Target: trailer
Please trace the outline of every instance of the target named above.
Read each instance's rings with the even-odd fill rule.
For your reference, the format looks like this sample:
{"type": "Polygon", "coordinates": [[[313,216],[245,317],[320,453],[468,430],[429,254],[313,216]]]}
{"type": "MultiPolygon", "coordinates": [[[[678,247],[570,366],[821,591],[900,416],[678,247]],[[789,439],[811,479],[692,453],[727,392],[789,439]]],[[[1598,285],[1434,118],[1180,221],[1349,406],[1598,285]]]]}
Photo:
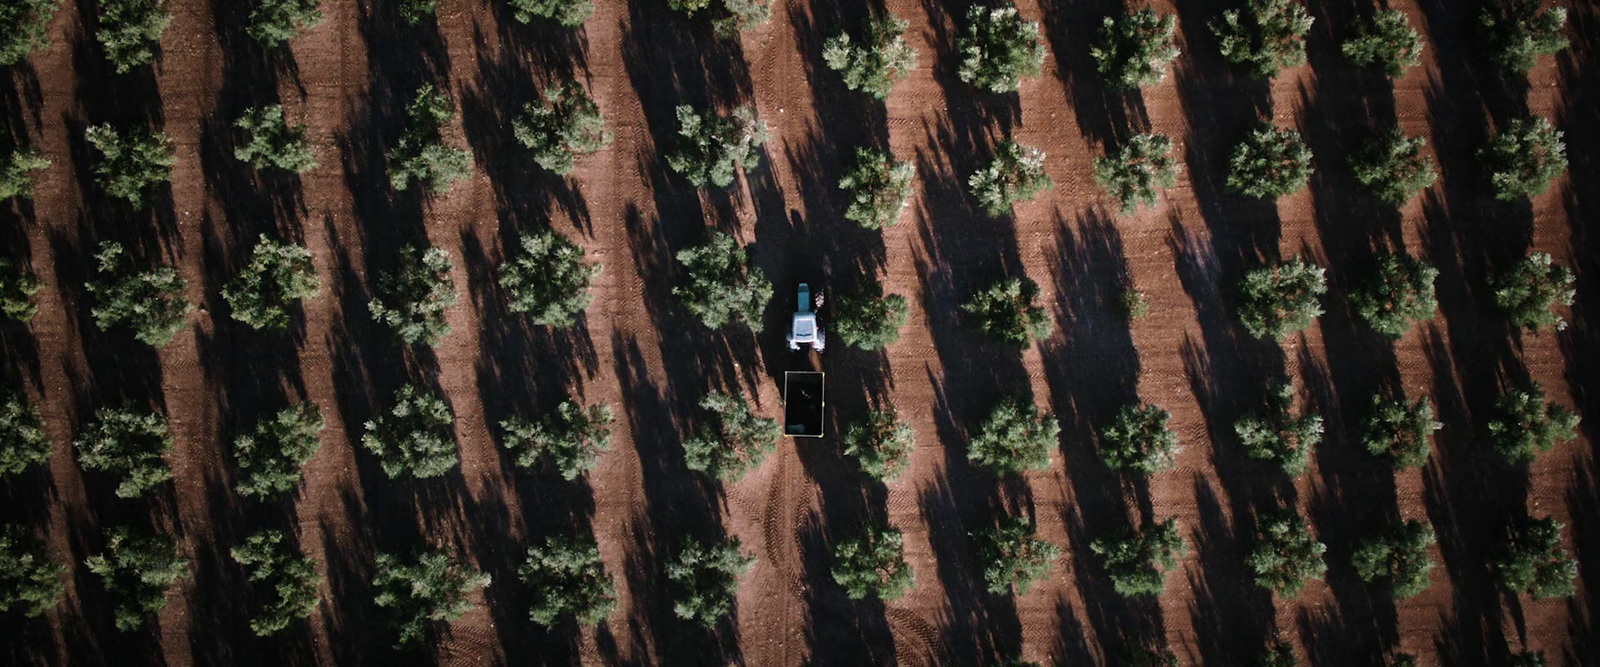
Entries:
{"type": "Polygon", "coordinates": [[[824,436],[825,380],[825,373],[817,371],[786,371],[784,377],[783,408],[784,418],[784,435],[788,437],[820,437],[824,436]]]}

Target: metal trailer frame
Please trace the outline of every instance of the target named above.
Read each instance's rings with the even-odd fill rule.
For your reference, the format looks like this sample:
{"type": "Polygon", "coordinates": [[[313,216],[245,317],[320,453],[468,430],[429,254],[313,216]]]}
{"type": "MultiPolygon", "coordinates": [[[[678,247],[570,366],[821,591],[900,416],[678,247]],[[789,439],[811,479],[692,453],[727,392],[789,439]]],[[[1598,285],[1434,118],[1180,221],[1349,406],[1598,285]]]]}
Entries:
{"type": "Polygon", "coordinates": [[[818,371],[786,371],[784,376],[783,407],[784,420],[783,429],[785,437],[798,438],[819,438],[825,436],[825,373],[818,371]]]}

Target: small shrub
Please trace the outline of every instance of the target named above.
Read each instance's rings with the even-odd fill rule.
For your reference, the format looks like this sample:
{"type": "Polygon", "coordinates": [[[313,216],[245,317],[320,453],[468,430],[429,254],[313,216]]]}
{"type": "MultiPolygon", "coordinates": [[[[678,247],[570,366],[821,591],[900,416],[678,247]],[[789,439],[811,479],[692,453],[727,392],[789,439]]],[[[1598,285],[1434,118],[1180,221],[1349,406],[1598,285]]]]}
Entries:
{"type": "Polygon", "coordinates": [[[1275,77],[1283,68],[1299,66],[1307,62],[1304,39],[1314,20],[1304,7],[1290,0],[1245,0],[1244,8],[1224,11],[1220,21],[1211,23],[1211,30],[1219,40],[1221,53],[1229,62],[1245,67],[1251,75],[1266,78],[1275,77]]]}
{"type": "Polygon", "coordinates": [[[1494,279],[1491,285],[1495,304],[1504,311],[1511,325],[1537,332],[1542,326],[1560,331],[1566,328],[1566,321],[1551,309],[1557,306],[1571,306],[1575,298],[1575,276],[1571,270],[1553,263],[1553,259],[1548,253],[1533,253],[1494,279]]]}
{"type": "MultiPolygon", "coordinates": [[[[49,44],[47,37],[48,26],[61,0],[14,0],[0,5],[0,67],[9,67],[20,62],[33,52],[46,48],[49,44]]],[[[7,198],[0,195],[0,200],[7,198]]]]}
{"type": "Polygon", "coordinates": [[[1046,311],[1034,303],[1040,292],[1036,283],[1026,278],[1009,278],[993,284],[973,296],[961,309],[970,314],[979,330],[1007,344],[1024,349],[1028,348],[1033,340],[1044,340],[1053,333],[1053,323],[1046,311]]]}
{"type": "Polygon", "coordinates": [[[178,556],[177,545],[171,538],[137,535],[128,527],[114,527],[105,532],[105,552],[86,558],[86,566],[90,572],[102,578],[105,587],[112,600],[114,621],[118,630],[129,631],[140,628],[149,616],[160,612],[165,606],[166,589],[188,573],[188,561],[178,556]]]}
{"type": "Polygon", "coordinates": [[[126,253],[119,243],[102,242],[96,255],[101,280],[89,282],[86,287],[99,303],[90,310],[97,327],[103,331],[119,325],[126,325],[134,328],[136,340],[158,347],[168,344],[184,326],[192,305],[183,298],[187,284],[172,267],[159,267],[143,272],[124,273],[117,269],[126,253]]]}
{"type": "Polygon", "coordinates": [[[602,270],[601,264],[584,262],[584,249],[556,232],[548,229],[523,235],[520,240],[520,253],[500,265],[500,285],[510,296],[509,309],[514,312],[531,313],[529,319],[534,325],[564,328],[575,326],[577,317],[592,303],[591,282],[602,270]]]}
{"type": "Polygon", "coordinates": [[[983,567],[983,578],[988,591],[995,594],[1008,594],[1025,595],[1034,584],[1047,578],[1049,572],[1061,555],[1061,549],[1052,543],[1037,538],[1035,528],[1026,517],[1007,517],[978,535],[979,545],[979,560],[983,567]]]}
{"type": "Polygon", "coordinates": [[[1327,291],[1325,269],[1295,256],[1288,261],[1255,269],[1247,274],[1241,284],[1242,301],[1239,316],[1247,333],[1257,338],[1272,338],[1280,343],[1291,334],[1309,327],[1313,320],[1324,313],[1318,299],[1327,291]]]}
{"type": "Polygon", "coordinates": [[[1524,650],[1511,655],[1506,667],[1546,667],[1547,664],[1544,651],[1524,650]]]}
{"type": "Polygon", "coordinates": [[[246,30],[249,35],[269,47],[275,46],[293,40],[301,31],[313,28],[321,24],[325,18],[320,9],[318,0],[260,0],[250,15],[250,24],[246,30]]]}
{"type": "Polygon", "coordinates": [[[1437,309],[1434,284],[1439,272],[1430,264],[1403,253],[1381,253],[1376,260],[1375,271],[1351,293],[1349,300],[1358,317],[1378,332],[1392,339],[1401,338],[1414,323],[1432,319],[1437,309]]]}
{"type": "Polygon", "coordinates": [[[1577,563],[1561,545],[1562,524],[1551,518],[1536,519],[1530,515],[1513,521],[1501,543],[1499,556],[1493,563],[1502,585],[1515,594],[1528,593],[1541,600],[1558,597],[1569,597],[1575,593],[1574,579],[1577,574],[1577,563]]]}
{"type": "Polygon", "coordinates": [[[43,429],[41,416],[37,407],[29,403],[25,396],[11,393],[0,400],[0,477],[21,473],[31,466],[46,463],[52,454],[52,445],[43,429]]]}
{"type": "Polygon", "coordinates": [[[369,309],[375,320],[390,326],[404,343],[435,345],[451,331],[445,321],[446,311],[457,302],[459,294],[450,275],[453,265],[446,250],[430,246],[425,249],[412,245],[400,250],[398,273],[383,273],[379,280],[377,297],[369,303],[369,309]]]}
{"type": "Polygon", "coordinates": [[[1024,20],[1013,7],[992,9],[976,5],[968,9],[967,29],[956,45],[962,57],[958,73],[961,80],[974,86],[995,93],[1017,92],[1023,76],[1037,76],[1043,64],[1045,49],[1039,34],[1038,22],[1024,20]]]}
{"type": "Polygon", "coordinates": [[[605,128],[603,117],[598,106],[581,85],[571,81],[547,87],[544,92],[544,104],[538,105],[530,104],[524,105],[522,115],[513,119],[512,123],[515,140],[533,152],[534,161],[542,167],[560,175],[571,174],[578,156],[590,154],[605,148],[613,138],[605,128]]]}
{"type": "Polygon", "coordinates": [[[995,473],[1016,472],[1027,470],[1047,470],[1051,463],[1051,452],[1057,445],[1060,427],[1053,415],[1041,414],[1035,405],[1020,398],[1009,398],[1001,401],[970,440],[968,458],[995,473]]]}
{"type": "Polygon", "coordinates": [[[1172,142],[1167,136],[1158,134],[1143,134],[1132,137],[1126,144],[1108,152],[1106,156],[1094,160],[1096,183],[1121,204],[1123,214],[1136,211],[1140,205],[1155,207],[1157,200],[1157,189],[1172,187],[1176,182],[1176,164],[1171,155],[1172,142]]]}
{"type": "Polygon", "coordinates": [[[435,195],[447,191],[454,182],[468,177],[472,170],[472,157],[469,152],[445,143],[442,130],[454,120],[455,110],[447,92],[438,90],[431,84],[424,84],[417,91],[413,100],[407,107],[407,122],[398,142],[387,153],[391,186],[397,191],[406,191],[414,180],[435,195]]]}
{"type": "Polygon", "coordinates": [[[885,410],[876,410],[869,412],[865,419],[852,425],[846,433],[843,444],[844,455],[856,457],[864,473],[875,479],[888,482],[899,476],[907,467],[909,457],[914,446],[915,434],[910,424],[899,419],[897,412],[891,407],[885,410]]]}
{"type": "Polygon", "coordinates": [[[1308,579],[1320,579],[1327,570],[1323,557],[1326,547],[1312,537],[1303,519],[1296,514],[1290,513],[1264,519],[1258,528],[1257,543],[1247,559],[1247,565],[1255,574],[1255,579],[1258,584],[1286,597],[1297,596],[1308,579]]]}
{"type": "Polygon", "coordinates": [[[286,542],[283,533],[273,530],[263,530],[249,536],[242,544],[231,549],[230,554],[247,572],[247,579],[271,594],[251,622],[251,629],[259,636],[269,636],[282,631],[297,621],[308,617],[320,601],[318,590],[323,578],[316,572],[316,560],[302,555],[286,542]]]}
{"type": "Polygon", "coordinates": [[[287,123],[281,104],[247,109],[234,124],[248,137],[235,151],[236,158],[260,170],[270,166],[294,173],[303,174],[319,165],[306,137],[307,126],[303,124],[291,126],[287,123]]]}
{"type": "Polygon", "coordinates": [[[995,147],[995,155],[987,164],[973,173],[969,179],[969,186],[973,195],[988,214],[997,217],[1011,213],[1013,205],[1018,202],[1030,201],[1040,192],[1054,187],[1053,181],[1044,171],[1045,153],[1037,148],[1027,147],[1007,139],[995,147]]]}
{"type": "Polygon", "coordinates": [[[1371,189],[1381,200],[1397,206],[1404,204],[1419,192],[1431,186],[1437,179],[1434,161],[1421,153],[1427,141],[1422,137],[1408,137],[1397,128],[1376,138],[1351,156],[1350,163],[1357,181],[1371,189]]]}
{"type": "Polygon", "coordinates": [[[1149,302],[1144,292],[1135,288],[1129,287],[1123,290],[1118,302],[1119,311],[1125,321],[1131,323],[1143,318],[1148,314],[1149,302]]]}
{"type": "Polygon", "coordinates": [[[1388,76],[1395,78],[1403,76],[1405,68],[1419,66],[1424,43],[1421,37],[1410,25],[1404,12],[1390,9],[1377,11],[1370,24],[1358,27],[1356,34],[1341,45],[1342,53],[1356,66],[1381,65],[1388,76]]]}
{"type": "Polygon", "coordinates": [[[1146,523],[1138,535],[1127,530],[1113,537],[1097,538],[1091,542],[1090,550],[1097,555],[1112,581],[1114,589],[1119,595],[1129,598],[1148,595],[1159,596],[1165,591],[1165,574],[1177,566],[1177,560],[1186,555],[1188,548],[1178,529],[1175,518],[1159,523],[1146,523]]]}
{"type": "Polygon", "coordinates": [[[857,538],[841,540],[835,547],[832,576],[852,600],[860,600],[872,596],[888,601],[900,598],[913,586],[915,570],[904,560],[902,532],[892,529],[870,527],[857,538]]]}
{"type": "Polygon", "coordinates": [[[1425,464],[1431,450],[1430,439],[1433,433],[1441,429],[1443,424],[1434,420],[1434,413],[1430,399],[1423,397],[1408,405],[1403,399],[1390,400],[1375,394],[1372,408],[1365,421],[1363,432],[1363,445],[1372,455],[1386,458],[1395,469],[1418,468],[1425,464]]]}
{"type": "Polygon", "coordinates": [[[290,321],[288,309],[293,303],[317,296],[321,286],[309,250],[302,246],[276,242],[263,234],[254,248],[249,262],[222,291],[222,296],[231,306],[233,318],[256,329],[279,329],[287,327],[290,321]]]}
{"type": "Polygon", "coordinates": [[[1264,125],[1252,131],[1231,153],[1227,188],[1236,193],[1261,199],[1275,198],[1296,192],[1305,188],[1313,171],[1311,151],[1296,131],[1264,125]]]}
{"type": "Polygon", "coordinates": [[[693,538],[689,538],[685,546],[666,567],[667,578],[681,591],[674,603],[674,612],[680,618],[697,622],[707,628],[712,628],[732,611],[732,599],[739,586],[739,579],[747,573],[756,560],[755,556],[740,551],[740,544],[737,538],[729,538],[724,543],[703,546],[693,538]]]}
{"type": "Polygon", "coordinates": [[[851,200],[844,217],[857,222],[865,229],[877,229],[891,227],[897,222],[901,212],[909,205],[914,171],[910,162],[895,160],[892,155],[878,150],[864,148],[857,151],[855,164],[840,180],[839,186],[851,200]]]}
{"type": "Polygon", "coordinates": [[[1562,132],[1558,131],[1544,118],[1511,120],[1503,131],[1479,152],[1479,156],[1489,169],[1489,178],[1497,199],[1504,201],[1516,201],[1525,197],[1535,197],[1545,192],[1550,181],[1567,171],[1568,163],[1562,132]]]}
{"type": "Polygon", "coordinates": [[[0,257],[0,315],[19,322],[28,323],[37,314],[38,306],[31,299],[35,295],[43,285],[34,274],[24,268],[15,266],[11,260],[0,257]]]}
{"type": "Polygon", "coordinates": [[[731,186],[737,172],[754,170],[759,159],[757,148],[767,140],[766,123],[757,120],[754,107],[742,106],[725,116],[709,112],[702,114],[689,105],[677,106],[680,140],[677,150],[667,157],[669,167],[686,178],[693,186],[702,187],[709,183],[717,187],[731,186]]]}
{"type": "Polygon", "coordinates": [[[302,479],[302,467],[317,453],[321,446],[320,433],[326,426],[317,406],[309,402],[290,406],[257,423],[253,429],[235,438],[233,451],[238,471],[236,488],[240,494],[264,499],[296,488],[302,479]]]}
{"type": "Polygon", "coordinates": [[[1354,552],[1352,558],[1354,568],[1361,579],[1369,583],[1384,583],[1393,599],[1401,600],[1413,597],[1430,586],[1429,575],[1435,564],[1428,553],[1428,547],[1436,542],[1431,525],[1414,520],[1410,520],[1378,536],[1362,541],[1354,552]]]}
{"type": "MultiPolygon", "coordinates": [[[[743,30],[754,28],[764,24],[770,19],[770,11],[769,0],[716,0],[719,9],[710,12],[712,29],[718,36],[727,39],[736,39],[743,30]]],[[[701,10],[710,8],[714,0],[667,0],[668,7],[681,12],[691,17],[701,10]]]]}
{"type": "Polygon", "coordinates": [[[613,416],[609,405],[598,404],[585,407],[571,401],[562,401],[554,412],[546,415],[536,423],[516,416],[500,423],[506,434],[502,445],[515,456],[516,466],[524,468],[534,468],[542,459],[548,459],[566,480],[574,480],[595,467],[599,454],[610,449],[613,416]]]}
{"type": "Polygon", "coordinates": [[[1297,667],[1299,663],[1292,646],[1286,642],[1275,641],[1261,651],[1255,663],[1260,667],[1297,667]]]}
{"type": "Polygon", "coordinates": [[[713,233],[707,243],[678,252],[676,258],[684,267],[687,283],[673,287],[673,294],[683,300],[687,309],[709,328],[719,328],[735,319],[745,323],[754,333],[763,330],[761,314],[773,295],[772,285],[760,270],[749,268],[748,249],[742,248],[731,235],[718,231],[713,233]]]}
{"type": "Polygon", "coordinates": [[[1507,72],[1525,74],[1532,69],[1538,56],[1554,54],[1568,47],[1569,43],[1564,34],[1568,10],[1559,6],[1541,10],[1541,0],[1506,0],[1486,4],[1480,16],[1480,21],[1487,46],[1487,54],[1492,63],[1507,72]]]}
{"type": "Polygon", "coordinates": [[[7,525],[0,529],[0,613],[16,609],[29,618],[37,618],[60,603],[64,588],[61,578],[68,569],[49,560],[45,544],[34,538],[20,525],[7,525]]]}
{"type": "Polygon", "coordinates": [[[519,578],[531,589],[534,602],[530,610],[531,621],[551,629],[564,617],[572,616],[582,625],[592,626],[602,621],[614,611],[617,605],[613,580],[606,572],[597,545],[592,538],[586,540],[553,536],[547,538],[543,546],[529,547],[526,562],[518,570],[519,578]]]}
{"type": "Polygon", "coordinates": [[[891,15],[873,17],[866,22],[865,35],[860,45],[853,45],[849,33],[841,32],[825,42],[822,54],[823,61],[830,69],[840,72],[848,89],[864,92],[879,100],[885,99],[894,85],[917,67],[918,52],[905,41],[904,33],[909,23],[891,15]]]}
{"type": "Polygon", "coordinates": [[[1100,75],[1113,86],[1124,89],[1133,89],[1158,83],[1166,76],[1168,65],[1182,53],[1174,41],[1176,25],[1173,15],[1159,15],[1149,8],[1118,17],[1107,16],[1104,20],[1099,39],[1090,51],[1100,75]]]}
{"type": "Polygon", "coordinates": [[[846,344],[864,350],[878,350],[898,341],[900,329],[906,324],[909,316],[909,303],[903,296],[896,294],[884,295],[881,284],[875,281],[859,292],[841,297],[838,302],[833,332],[846,344]]]}
{"type": "Polygon", "coordinates": [[[397,0],[398,10],[401,18],[409,25],[415,25],[435,14],[438,0],[397,0]]]}
{"type": "Polygon", "coordinates": [[[174,475],[162,457],[173,445],[165,419],[159,414],[107,408],[96,410],[94,418],[74,442],[80,465],[86,469],[118,474],[121,478],[115,492],[118,497],[131,498],[141,496],[154,487],[171,479],[174,475]]]}
{"type": "Polygon", "coordinates": [[[1175,465],[1174,457],[1178,449],[1178,435],[1167,428],[1170,413],[1153,405],[1129,404],[1122,409],[1112,424],[1101,432],[1101,457],[1112,469],[1151,474],[1171,469],[1175,465]]]}
{"type": "Polygon", "coordinates": [[[526,24],[532,22],[535,17],[554,20],[562,26],[571,27],[581,26],[593,12],[592,0],[507,0],[517,21],[526,24]]]}
{"type": "Polygon", "coordinates": [[[1574,439],[1580,418],[1562,405],[1545,402],[1545,394],[1539,383],[1533,383],[1527,391],[1510,390],[1496,401],[1495,416],[1488,423],[1491,442],[1497,451],[1510,462],[1520,464],[1532,463],[1539,452],[1550,451],[1558,442],[1574,439]]]}
{"type": "Polygon", "coordinates": [[[98,29],[95,34],[96,38],[102,45],[106,55],[120,73],[150,62],[164,32],[173,17],[165,10],[162,0],[100,0],[99,5],[98,29]]]}
{"type": "MultiPolygon", "coordinates": [[[[32,177],[29,173],[46,169],[51,165],[51,161],[32,148],[14,150],[4,162],[0,162],[0,202],[14,198],[29,199],[33,197],[32,177]]],[[[0,12],[6,11],[0,8],[0,12]]]]}
{"type": "Polygon", "coordinates": [[[366,422],[361,445],[379,458],[380,465],[390,479],[411,477],[421,479],[441,476],[458,464],[457,448],[451,430],[454,416],[443,399],[414,384],[406,384],[397,391],[388,413],[366,422]]]}
{"type": "Polygon", "coordinates": [[[727,483],[737,482],[750,470],[760,466],[766,456],[774,450],[781,435],[781,428],[777,420],[756,416],[742,397],[713,392],[701,400],[700,407],[710,413],[709,417],[683,445],[687,468],[711,475],[727,483]]]}
{"type": "Polygon", "coordinates": [[[418,552],[410,562],[403,561],[401,557],[390,553],[379,553],[376,558],[373,585],[378,590],[374,603],[389,610],[398,633],[397,648],[411,645],[422,639],[433,621],[455,621],[474,607],[466,596],[473,590],[487,587],[491,580],[489,575],[459,564],[443,551],[418,552]]]}
{"type": "Polygon", "coordinates": [[[1284,383],[1274,388],[1262,409],[1237,420],[1235,428],[1247,455],[1252,458],[1275,462],[1288,476],[1298,476],[1308,468],[1311,452],[1321,440],[1324,428],[1322,416],[1313,414],[1294,416],[1291,410],[1295,398],[1292,384],[1284,383]]]}
{"type": "Polygon", "coordinates": [[[102,155],[93,165],[97,183],[111,196],[126,200],[136,208],[143,208],[148,204],[152,188],[170,181],[172,166],[176,163],[172,141],[163,133],[137,130],[121,135],[108,124],[88,127],[85,134],[87,142],[102,155]]]}

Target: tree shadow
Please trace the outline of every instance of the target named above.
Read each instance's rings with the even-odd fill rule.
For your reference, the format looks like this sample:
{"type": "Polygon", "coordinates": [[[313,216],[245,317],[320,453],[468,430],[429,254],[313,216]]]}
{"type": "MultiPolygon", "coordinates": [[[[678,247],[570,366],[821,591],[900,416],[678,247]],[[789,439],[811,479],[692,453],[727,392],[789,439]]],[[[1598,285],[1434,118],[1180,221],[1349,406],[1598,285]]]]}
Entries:
{"type": "Polygon", "coordinates": [[[1244,561],[1253,546],[1254,515],[1234,512],[1230,518],[1212,486],[1203,476],[1196,474],[1193,479],[1199,520],[1191,539],[1199,563],[1198,572],[1192,569],[1185,572],[1194,595],[1189,611],[1195,630],[1199,662],[1205,664],[1246,664],[1256,658],[1260,648],[1276,631],[1272,593],[1256,584],[1244,561]]]}
{"type": "Polygon", "coordinates": [[[1150,126],[1142,91],[1136,88],[1124,90],[1105,82],[1087,45],[1096,44],[1101,37],[1103,18],[1110,16],[1121,18],[1129,10],[1124,0],[1054,0],[1042,3],[1044,32],[1058,63],[1057,75],[1067,90],[1078,128],[1086,138],[1104,145],[1119,145],[1132,135],[1148,130],[1150,126]]]}

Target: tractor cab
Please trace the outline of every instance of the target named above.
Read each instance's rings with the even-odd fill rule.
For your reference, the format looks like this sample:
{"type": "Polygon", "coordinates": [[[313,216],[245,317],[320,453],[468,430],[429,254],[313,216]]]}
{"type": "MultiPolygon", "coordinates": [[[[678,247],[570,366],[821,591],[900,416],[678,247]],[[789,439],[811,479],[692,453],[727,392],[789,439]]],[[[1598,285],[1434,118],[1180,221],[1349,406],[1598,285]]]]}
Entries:
{"type": "Polygon", "coordinates": [[[799,351],[802,345],[810,344],[819,353],[825,349],[825,334],[817,318],[817,314],[812,310],[812,296],[808,284],[800,283],[797,292],[798,310],[793,314],[790,332],[786,338],[791,351],[799,351]]]}

